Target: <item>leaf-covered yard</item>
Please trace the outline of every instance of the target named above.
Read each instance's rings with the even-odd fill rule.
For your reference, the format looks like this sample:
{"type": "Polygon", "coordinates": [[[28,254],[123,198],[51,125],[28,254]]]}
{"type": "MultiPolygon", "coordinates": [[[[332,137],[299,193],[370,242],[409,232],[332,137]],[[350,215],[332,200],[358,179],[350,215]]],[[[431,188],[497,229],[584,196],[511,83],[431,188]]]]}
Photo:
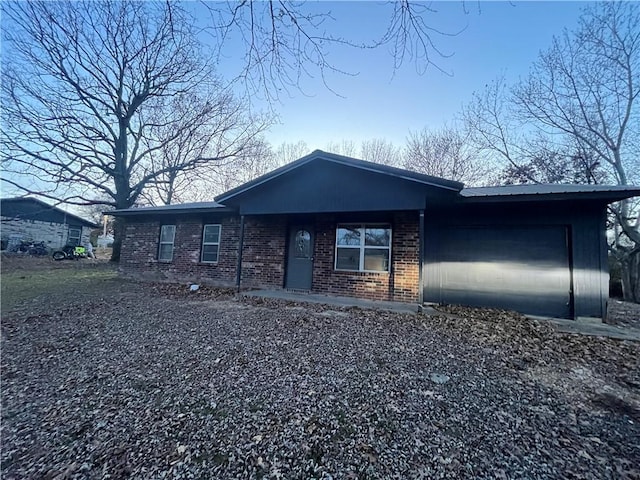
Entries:
{"type": "MultiPolygon", "coordinates": [[[[85,287],[22,299],[2,312],[2,478],[548,478],[640,478],[640,343],[556,333],[550,325],[537,323],[508,312],[453,308],[455,316],[432,317],[252,299],[237,300],[228,292],[204,288],[190,295],[185,287],[143,284],[120,280],[106,267],[97,267],[96,278],[84,277],[85,287]]],[[[5,282],[19,277],[3,271],[3,297],[5,282]]]]}

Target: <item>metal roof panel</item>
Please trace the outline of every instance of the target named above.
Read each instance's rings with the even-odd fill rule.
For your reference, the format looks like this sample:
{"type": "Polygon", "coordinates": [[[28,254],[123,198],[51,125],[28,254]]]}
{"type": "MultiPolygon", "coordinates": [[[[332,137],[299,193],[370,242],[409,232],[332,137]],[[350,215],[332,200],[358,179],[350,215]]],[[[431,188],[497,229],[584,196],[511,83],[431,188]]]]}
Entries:
{"type": "Polygon", "coordinates": [[[540,200],[553,199],[587,199],[591,198],[604,200],[615,201],[640,195],[640,187],[636,186],[614,185],[559,184],[525,184],[521,185],[514,185],[464,188],[460,193],[463,198],[471,200],[487,200],[504,201],[521,199],[526,200],[541,197],[540,200]]]}
{"type": "Polygon", "coordinates": [[[106,214],[118,216],[125,216],[151,214],[165,214],[187,212],[202,213],[217,212],[222,213],[231,211],[235,211],[217,202],[213,201],[211,202],[194,202],[159,206],[139,207],[125,209],[115,210],[104,212],[106,214]]]}

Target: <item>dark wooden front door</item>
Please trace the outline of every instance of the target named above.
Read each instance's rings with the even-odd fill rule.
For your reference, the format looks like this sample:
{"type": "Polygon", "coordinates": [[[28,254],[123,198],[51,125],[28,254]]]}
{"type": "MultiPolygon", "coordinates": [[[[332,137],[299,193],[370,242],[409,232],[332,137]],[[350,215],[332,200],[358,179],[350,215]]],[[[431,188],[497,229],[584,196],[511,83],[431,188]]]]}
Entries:
{"type": "Polygon", "coordinates": [[[307,225],[298,225],[290,227],[289,234],[288,262],[286,280],[286,288],[293,289],[310,290],[312,285],[313,265],[314,236],[311,227],[307,225]]]}

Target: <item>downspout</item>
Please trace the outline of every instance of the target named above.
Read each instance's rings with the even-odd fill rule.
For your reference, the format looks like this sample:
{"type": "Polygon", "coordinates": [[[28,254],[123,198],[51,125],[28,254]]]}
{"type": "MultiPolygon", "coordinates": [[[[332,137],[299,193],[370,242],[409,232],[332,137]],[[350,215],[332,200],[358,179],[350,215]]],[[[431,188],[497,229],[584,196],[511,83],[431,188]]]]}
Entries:
{"type": "Polygon", "coordinates": [[[422,312],[424,300],[424,283],[423,279],[424,241],[424,229],[425,223],[424,210],[420,210],[419,215],[419,277],[418,275],[419,289],[418,301],[419,307],[418,306],[419,312],[422,312]]]}
{"type": "Polygon", "coordinates": [[[245,216],[241,214],[240,219],[240,232],[239,239],[237,260],[236,279],[236,287],[238,294],[241,288],[242,268],[242,262],[243,248],[244,238],[245,216]]]}

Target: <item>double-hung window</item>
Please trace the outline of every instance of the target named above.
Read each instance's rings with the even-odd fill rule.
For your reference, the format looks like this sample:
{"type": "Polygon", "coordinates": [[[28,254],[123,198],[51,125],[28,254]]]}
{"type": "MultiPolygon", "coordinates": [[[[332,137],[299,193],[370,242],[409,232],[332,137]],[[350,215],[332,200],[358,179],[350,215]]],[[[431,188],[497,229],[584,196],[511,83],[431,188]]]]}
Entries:
{"type": "Polygon", "coordinates": [[[391,255],[391,225],[377,224],[342,224],[337,226],[336,241],[335,270],[374,272],[389,272],[391,255]]]}
{"type": "Polygon", "coordinates": [[[82,232],[81,228],[73,227],[69,227],[68,229],[67,244],[73,246],[79,246],[81,242],[81,236],[82,232]]]}
{"type": "Polygon", "coordinates": [[[217,224],[210,224],[208,225],[204,225],[203,233],[202,248],[201,261],[204,263],[214,263],[218,262],[221,233],[221,225],[217,224]]]}
{"type": "Polygon", "coordinates": [[[171,262],[173,257],[174,242],[175,236],[175,225],[162,225],[161,228],[159,246],[158,257],[158,261],[165,262],[171,262]]]}

